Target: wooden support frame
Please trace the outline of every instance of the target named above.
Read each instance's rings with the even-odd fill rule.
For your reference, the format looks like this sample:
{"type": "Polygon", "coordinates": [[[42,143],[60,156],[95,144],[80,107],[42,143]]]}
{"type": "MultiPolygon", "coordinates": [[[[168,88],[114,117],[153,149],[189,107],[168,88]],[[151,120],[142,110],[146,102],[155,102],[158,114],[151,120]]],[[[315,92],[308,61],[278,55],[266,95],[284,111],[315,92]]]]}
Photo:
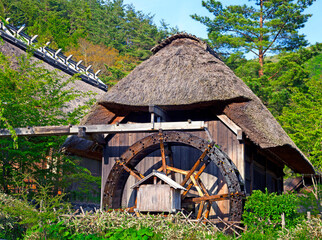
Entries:
{"type": "Polygon", "coordinates": [[[128,167],[123,163],[119,161],[119,162],[116,163],[121,164],[119,165],[123,166],[124,170],[125,170],[130,173],[130,175],[134,176],[136,179],[141,180],[144,178],[144,175],[143,175],[139,172],[136,170],[134,170],[128,167]]]}
{"type": "Polygon", "coordinates": [[[196,162],[187,175],[184,179],[181,184],[181,186],[184,186],[189,179],[190,177],[195,171],[199,165],[203,160],[206,156],[209,151],[209,149],[213,146],[209,145],[207,149],[205,149],[205,150],[196,162]]]}
{"type": "Polygon", "coordinates": [[[164,121],[167,121],[168,119],[167,115],[165,111],[159,107],[154,105],[150,105],[149,108],[149,112],[152,113],[150,114],[154,116],[155,115],[159,117],[162,117],[160,118],[164,121]]]}
{"type": "MultiPolygon", "coordinates": [[[[194,179],[198,179],[209,163],[210,162],[205,162],[207,163],[204,163],[197,173],[194,175],[194,179]]],[[[187,186],[186,190],[187,188],[187,190],[183,192],[182,197],[182,199],[184,199],[189,191],[193,185],[193,182],[192,182],[187,186]]]]}
{"type": "Polygon", "coordinates": [[[239,192],[235,193],[228,194],[211,195],[200,197],[185,200],[186,202],[201,203],[203,201],[207,201],[211,202],[218,201],[228,200],[229,198],[234,197],[244,196],[244,194],[242,193],[237,193],[239,192]]]}
{"type": "Polygon", "coordinates": [[[159,133],[160,149],[162,161],[162,169],[165,174],[167,174],[167,167],[165,153],[165,149],[163,139],[162,131],[160,129],[159,133]]]}
{"type": "MultiPolygon", "coordinates": [[[[16,134],[19,136],[33,136],[72,135],[78,135],[81,131],[81,135],[90,134],[109,134],[124,133],[147,132],[153,132],[158,131],[161,129],[166,131],[177,130],[200,130],[204,129],[205,125],[204,121],[189,121],[185,122],[160,122],[152,124],[153,123],[142,123],[124,124],[102,125],[95,125],[73,126],[51,126],[37,127],[15,128],[16,134]]],[[[11,136],[10,130],[6,129],[0,129],[0,137],[7,137],[11,136]]]]}
{"type": "Polygon", "coordinates": [[[224,114],[222,115],[217,115],[218,119],[228,127],[231,131],[237,135],[237,139],[240,140],[242,140],[243,139],[242,134],[242,129],[238,126],[231,120],[225,115],[224,114]]]}

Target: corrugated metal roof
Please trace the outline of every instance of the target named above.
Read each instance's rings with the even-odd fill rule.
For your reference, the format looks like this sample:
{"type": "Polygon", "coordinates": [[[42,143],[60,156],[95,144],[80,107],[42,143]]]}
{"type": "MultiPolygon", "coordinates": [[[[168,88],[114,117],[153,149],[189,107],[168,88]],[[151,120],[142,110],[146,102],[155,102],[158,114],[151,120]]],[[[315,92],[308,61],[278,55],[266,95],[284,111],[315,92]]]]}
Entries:
{"type": "Polygon", "coordinates": [[[132,186],[131,187],[131,188],[135,188],[137,187],[152,177],[155,176],[157,177],[169,185],[171,185],[169,186],[175,189],[186,190],[188,190],[187,189],[183,187],[179,184],[164,174],[164,173],[153,170],[153,172],[148,175],[144,178],[132,186]]]}

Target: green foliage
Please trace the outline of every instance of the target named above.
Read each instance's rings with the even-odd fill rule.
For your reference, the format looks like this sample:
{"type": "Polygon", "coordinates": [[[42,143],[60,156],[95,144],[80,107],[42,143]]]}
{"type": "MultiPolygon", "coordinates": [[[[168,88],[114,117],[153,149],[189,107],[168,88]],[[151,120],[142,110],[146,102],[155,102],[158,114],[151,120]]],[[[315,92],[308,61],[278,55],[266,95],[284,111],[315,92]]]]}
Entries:
{"type": "Polygon", "coordinates": [[[308,71],[309,78],[305,79],[306,91],[302,88],[296,91],[290,98],[290,104],[284,107],[281,116],[277,119],[279,119],[284,129],[287,131],[298,147],[308,155],[310,160],[317,169],[322,170],[322,90],[322,69],[321,65],[322,59],[322,54],[319,55],[307,61],[303,67],[308,71]]]}
{"type": "Polygon", "coordinates": [[[121,78],[127,75],[139,62],[148,58],[151,54],[150,49],[164,38],[178,31],[178,29],[169,27],[163,20],[159,28],[153,22],[153,16],[135,10],[134,6],[123,4],[123,0],[109,0],[105,1],[97,0],[49,0],[0,0],[0,16],[3,18],[11,17],[10,22],[17,26],[25,26],[24,30],[30,35],[38,35],[38,45],[51,41],[51,48],[62,48],[64,51],[73,52],[74,60],[84,60],[85,64],[93,66],[94,71],[102,70],[100,78],[108,85],[113,85],[121,78]],[[100,54],[109,57],[105,50],[116,50],[119,59],[113,60],[113,65],[107,58],[101,59],[100,54]],[[86,53],[83,52],[84,48],[82,41],[88,41],[87,45],[86,53]],[[108,66],[105,70],[102,59],[108,66]],[[88,56],[92,53],[96,53],[96,57],[88,56]]]}
{"type": "Polygon", "coordinates": [[[281,226],[281,214],[284,213],[285,217],[286,226],[287,228],[295,226],[298,222],[300,217],[297,211],[299,201],[296,195],[292,194],[285,194],[279,195],[275,193],[269,193],[266,188],[266,192],[264,193],[259,190],[253,191],[252,195],[247,198],[244,208],[243,219],[243,223],[251,230],[262,232],[269,232],[275,229],[279,229],[281,226]]]}
{"type": "Polygon", "coordinates": [[[270,51],[291,50],[297,49],[298,47],[308,45],[303,35],[299,34],[298,30],[302,28],[311,15],[309,14],[303,14],[303,11],[312,4],[315,0],[253,0],[254,4],[234,5],[224,7],[220,1],[210,0],[202,1],[202,6],[215,16],[213,19],[192,14],[192,18],[207,26],[208,30],[208,37],[214,48],[220,51],[229,51],[232,49],[240,50],[244,52],[251,52],[260,57],[270,51]]]}
{"type": "Polygon", "coordinates": [[[306,240],[310,240],[314,239],[315,240],[322,239],[322,222],[321,218],[314,218],[305,221],[301,221],[295,228],[288,230],[280,231],[279,234],[279,239],[293,239],[306,240]]]}
{"type": "Polygon", "coordinates": [[[83,23],[89,20],[91,16],[90,10],[86,0],[73,0],[69,1],[61,0],[54,0],[48,1],[42,0],[38,1],[28,0],[1,0],[5,10],[3,15],[6,17],[10,17],[13,22],[16,26],[26,26],[29,34],[34,35],[40,35],[38,40],[42,42],[51,41],[53,45],[52,46],[56,48],[61,48],[64,50],[72,43],[76,43],[77,39],[86,35],[86,29],[83,23]]]}
{"type": "MultiPolygon", "coordinates": [[[[0,112],[1,117],[0,128],[5,128],[9,127],[14,135],[13,127],[27,126],[60,125],[76,124],[89,107],[92,101],[73,110],[68,110],[68,102],[79,97],[90,97],[91,93],[82,93],[67,87],[74,79],[64,80],[56,72],[51,72],[45,69],[38,63],[31,60],[29,56],[14,57],[8,58],[0,53],[0,97],[1,101],[0,112]]],[[[58,151],[65,140],[65,137],[19,137],[18,139],[13,135],[16,144],[12,144],[13,140],[9,138],[0,138],[0,188],[7,193],[13,190],[9,187],[15,184],[15,181],[21,181],[27,173],[43,183],[48,183],[55,184],[57,191],[59,186],[59,179],[67,173],[72,171],[74,163],[70,161],[65,161],[66,158],[58,151]]]]}
{"type": "MultiPolygon", "coordinates": [[[[53,196],[51,193],[53,186],[43,186],[34,181],[37,186],[37,192],[31,194],[25,189],[27,189],[23,181],[18,186],[20,190],[18,194],[14,197],[10,196],[0,192],[0,228],[4,238],[9,239],[21,239],[27,230],[40,228],[47,224],[58,221],[59,215],[66,211],[67,205],[62,202],[63,195],[59,195],[53,196]]],[[[41,234],[46,235],[46,231],[41,234]]]]}
{"type": "Polygon", "coordinates": [[[315,184],[315,182],[312,183],[314,183],[311,187],[307,188],[306,187],[301,190],[301,194],[299,197],[301,209],[301,211],[305,212],[310,211],[312,216],[318,216],[322,211],[322,185],[320,184],[315,184]]]}
{"type": "Polygon", "coordinates": [[[237,66],[234,70],[237,76],[241,78],[263,102],[277,119],[295,143],[306,155],[317,169],[321,169],[322,165],[322,104],[321,99],[322,85],[321,87],[322,69],[321,65],[322,59],[322,44],[317,44],[309,48],[304,48],[294,52],[285,52],[275,56],[266,58],[264,76],[257,78],[257,73],[260,68],[259,63],[254,60],[250,60],[244,63],[244,59],[239,55],[232,56],[227,59],[230,65],[237,66]],[[238,67],[239,62],[241,63],[238,67]]]}
{"type": "Polygon", "coordinates": [[[157,234],[153,233],[153,229],[149,228],[142,228],[138,230],[134,228],[129,228],[125,229],[121,228],[119,228],[108,232],[104,237],[108,239],[114,240],[123,239],[133,240],[132,239],[138,240],[157,239],[162,239],[160,234],[157,234]]]}

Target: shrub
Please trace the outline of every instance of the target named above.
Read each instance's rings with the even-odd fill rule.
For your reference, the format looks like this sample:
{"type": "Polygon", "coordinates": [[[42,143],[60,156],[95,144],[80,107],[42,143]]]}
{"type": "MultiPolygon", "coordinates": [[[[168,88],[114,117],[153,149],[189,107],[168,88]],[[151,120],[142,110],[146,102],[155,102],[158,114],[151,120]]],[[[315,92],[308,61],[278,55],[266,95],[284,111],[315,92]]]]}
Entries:
{"type": "Polygon", "coordinates": [[[243,218],[243,222],[249,229],[254,230],[258,230],[268,232],[274,229],[279,229],[281,226],[281,214],[284,213],[285,215],[285,219],[286,227],[291,227],[295,226],[299,219],[299,213],[297,212],[299,201],[297,196],[293,194],[283,194],[279,195],[275,193],[269,193],[267,189],[264,193],[258,190],[254,190],[251,196],[247,197],[244,209],[243,218]]]}

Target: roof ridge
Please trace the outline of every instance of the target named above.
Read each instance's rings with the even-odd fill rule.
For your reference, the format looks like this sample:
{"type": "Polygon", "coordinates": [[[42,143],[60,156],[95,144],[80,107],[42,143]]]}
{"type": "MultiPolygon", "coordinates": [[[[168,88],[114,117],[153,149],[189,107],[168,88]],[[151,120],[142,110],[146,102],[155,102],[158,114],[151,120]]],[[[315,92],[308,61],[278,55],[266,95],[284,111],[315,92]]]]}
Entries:
{"type": "Polygon", "coordinates": [[[222,61],[218,54],[204,41],[194,35],[184,32],[180,32],[182,33],[177,33],[168,37],[167,38],[162,40],[159,44],[156,45],[152,48],[149,50],[154,54],[155,54],[160,50],[173,42],[174,40],[179,39],[185,38],[194,40],[199,43],[200,46],[205,50],[216,57],[217,58],[222,61]]]}

